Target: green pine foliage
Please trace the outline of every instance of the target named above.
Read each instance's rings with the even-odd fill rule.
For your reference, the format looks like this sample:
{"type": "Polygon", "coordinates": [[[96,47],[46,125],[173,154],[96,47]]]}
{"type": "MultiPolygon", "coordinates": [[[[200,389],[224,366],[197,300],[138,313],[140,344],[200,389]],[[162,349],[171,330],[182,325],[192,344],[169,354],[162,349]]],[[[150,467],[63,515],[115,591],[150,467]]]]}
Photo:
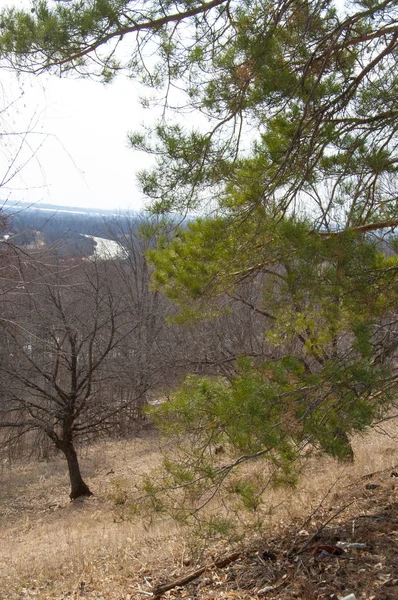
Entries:
{"type": "MultiPolygon", "coordinates": [[[[31,12],[4,8],[0,18],[0,57],[19,70],[67,72],[71,70],[108,80],[122,68],[149,87],[151,96],[142,103],[150,109],[154,92],[162,95],[167,118],[128,137],[132,148],[155,155],[156,167],[140,172],[139,179],[150,209],[159,216],[156,232],[159,245],[147,254],[153,266],[153,284],[177,305],[179,323],[215,318],[240,302],[263,320],[264,357],[237,357],[232,376],[188,376],[171,401],[149,411],[162,430],[179,441],[178,451],[164,461],[165,485],[146,482],[147,496],[157,511],[167,507],[160,498],[166,488],[174,492],[174,513],[182,520],[206,506],[221,491],[236,497],[239,505],[257,511],[266,482],[258,475],[245,471],[247,461],[268,461],[262,470],[273,484],[293,484],[298,476],[300,451],[308,444],[342,460],[352,458],[350,434],[365,430],[393,404],[397,390],[395,329],[398,283],[397,241],[393,229],[398,226],[397,180],[398,112],[398,5],[396,0],[361,0],[338,3],[333,0],[258,0],[194,2],[186,0],[168,2],[121,0],[94,0],[50,3],[42,0],[33,3],[31,12]],[[132,35],[135,43],[127,60],[116,48],[132,35]],[[186,225],[176,228],[171,212],[191,216],[186,225]],[[241,292],[249,282],[258,292],[245,301],[241,292]],[[219,447],[225,448],[225,459],[216,452],[219,447]]],[[[226,525],[212,516],[215,530],[226,525]]]]}

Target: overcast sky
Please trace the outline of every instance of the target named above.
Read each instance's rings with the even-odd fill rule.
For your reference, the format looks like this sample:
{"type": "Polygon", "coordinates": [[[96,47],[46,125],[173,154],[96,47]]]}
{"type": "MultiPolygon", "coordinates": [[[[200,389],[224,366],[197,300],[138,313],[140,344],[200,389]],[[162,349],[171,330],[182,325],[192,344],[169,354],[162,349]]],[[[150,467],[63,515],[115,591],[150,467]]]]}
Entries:
{"type": "MultiPolygon", "coordinates": [[[[139,128],[140,124],[154,118],[153,111],[146,111],[140,107],[139,96],[144,93],[135,82],[121,75],[111,84],[106,85],[90,80],[63,78],[45,75],[36,77],[23,78],[18,82],[15,74],[0,69],[0,183],[20,141],[19,137],[4,135],[13,132],[22,132],[29,128],[35,131],[28,137],[24,155],[20,155],[20,163],[30,157],[33,149],[35,156],[8,185],[0,189],[0,200],[25,200],[31,202],[49,202],[60,205],[141,210],[144,204],[144,199],[136,183],[136,172],[147,165],[149,158],[128,148],[127,133],[139,128]],[[22,89],[24,94],[6,114],[2,114],[1,110],[7,102],[16,101],[20,96],[22,89]]],[[[0,0],[0,6],[30,7],[32,0],[0,0]]]]}
{"type": "MultiPolygon", "coordinates": [[[[6,115],[6,125],[2,124],[0,110],[0,133],[26,130],[32,118],[34,131],[27,140],[35,152],[34,158],[8,186],[0,187],[0,200],[25,200],[33,203],[50,202],[59,205],[140,210],[145,204],[136,182],[137,171],[149,165],[150,158],[140,153],[134,152],[128,148],[127,133],[139,128],[140,124],[154,119],[153,110],[147,111],[141,108],[138,97],[143,94],[135,82],[120,74],[112,84],[105,85],[91,80],[61,78],[45,75],[22,80],[18,85],[15,74],[0,70],[0,83],[9,101],[19,98],[21,86],[25,94],[6,115]]],[[[6,138],[12,158],[13,147],[9,137],[0,134],[0,183],[6,169],[4,149],[6,138]]],[[[0,5],[30,5],[30,0],[0,0],[0,5]]],[[[29,146],[25,146],[25,157],[29,156],[29,146]]],[[[342,0],[338,0],[337,4],[342,6],[342,0]]]]}
{"type": "MultiPolygon", "coordinates": [[[[138,128],[141,123],[150,118],[150,113],[142,109],[139,102],[139,91],[136,83],[121,75],[111,84],[106,85],[89,80],[50,77],[46,76],[27,79],[22,82],[23,96],[7,114],[8,129],[21,132],[28,128],[32,118],[34,131],[27,139],[34,149],[41,145],[34,158],[10,184],[11,190],[2,190],[1,197],[26,200],[30,202],[49,202],[62,205],[106,208],[139,209],[143,207],[143,198],[136,183],[136,171],[148,164],[148,158],[128,148],[127,132],[138,128]]],[[[1,72],[1,80],[9,101],[18,98],[21,89],[13,73],[1,72]]]]}

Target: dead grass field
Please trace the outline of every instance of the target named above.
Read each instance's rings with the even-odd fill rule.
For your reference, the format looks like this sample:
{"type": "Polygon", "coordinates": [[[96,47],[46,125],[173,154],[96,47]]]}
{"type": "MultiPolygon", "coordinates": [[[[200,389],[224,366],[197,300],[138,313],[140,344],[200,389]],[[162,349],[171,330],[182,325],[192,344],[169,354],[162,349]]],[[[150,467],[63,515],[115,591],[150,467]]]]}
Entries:
{"type": "MultiPolygon", "coordinates": [[[[0,475],[0,600],[88,598],[92,599],[127,600],[149,597],[150,584],[162,577],[171,577],[180,572],[188,558],[194,566],[193,544],[187,532],[165,517],[153,521],[136,518],[125,512],[124,501],[132,492],[137,478],[162,461],[156,437],[150,436],[141,439],[103,443],[82,451],[82,471],[95,497],[69,502],[66,466],[61,457],[45,462],[18,462],[10,468],[5,464],[0,475]]],[[[273,535],[293,523],[302,522],[322,504],[323,508],[338,506],[350,497],[352,488],[365,474],[377,472],[372,481],[379,481],[386,493],[396,498],[398,480],[385,477],[389,470],[396,470],[398,465],[398,424],[393,420],[363,437],[354,439],[355,464],[340,464],[329,458],[312,457],[308,462],[299,486],[294,490],[276,490],[269,493],[263,506],[268,516],[262,532],[256,535],[273,535]]],[[[231,551],[230,545],[220,542],[212,547],[214,552],[231,551]]],[[[240,544],[248,544],[252,533],[240,544]]],[[[348,510],[355,511],[355,501],[348,510]]]]}

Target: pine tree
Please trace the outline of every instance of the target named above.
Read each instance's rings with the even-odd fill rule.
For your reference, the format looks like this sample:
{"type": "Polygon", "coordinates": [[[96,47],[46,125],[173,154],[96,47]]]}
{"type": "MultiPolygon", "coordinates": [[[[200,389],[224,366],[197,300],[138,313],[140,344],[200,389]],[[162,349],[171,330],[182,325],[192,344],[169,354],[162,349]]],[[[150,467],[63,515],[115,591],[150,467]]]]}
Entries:
{"type": "MultiPolygon", "coordinates": [[[[180,306],[179,320],[212,318],[232,302],[243,301],[238,290],[249,280],[262,287],[261,299],[248,306],[265,317],[264,336],[275,354],[261,362],[242,357],[233,379],[189,377],[173,401],[157,410],[159,423],[170,432],[193,437],[190,460],[168,462],[169,473],[175,484],[209,481],[217,488],[229,472],[250,458],[266,455],[286,480],[293,479],[292,464],[303,444],[310,443],[339,458],[350,458],[349,435],[370,425],[393,402],[397,384],[395,331],[398,269],[393,231],[398,224],[397,184],[398,72],[398,1],[365,0],[346,3],[346,8],[331,0],[261,0],[197,2],[186,1],[137,3],[129,0],[93,0],[85,2],[35,2],[30,13],[9,8],[1,12],[0,55],[17,69],[36,72],[73,70],[109,79],[123,68],[159,94],[169,111],[168,119],[130,136],[131,147],[156,155],[156,167],[139,175],[152,211],[165,215],[165,231],[151,255],[155,284],[180,306]],[[172,237],[167,230],[167,214],[173,212],[198,215],[172,237]],[[225,444],[234,460],[226,467],[214,466],[215,448],[225,444]],[[116,50],[131,33],[137,40],[131,55],[124,63],[116,50]],[[190,129],[179,119],[182,111],[195,115],[190,129]],[[158,61],[149,59],[156,47],[158,61]]],[[[242,486],[248,504],[255,493],[242,486]]]]}

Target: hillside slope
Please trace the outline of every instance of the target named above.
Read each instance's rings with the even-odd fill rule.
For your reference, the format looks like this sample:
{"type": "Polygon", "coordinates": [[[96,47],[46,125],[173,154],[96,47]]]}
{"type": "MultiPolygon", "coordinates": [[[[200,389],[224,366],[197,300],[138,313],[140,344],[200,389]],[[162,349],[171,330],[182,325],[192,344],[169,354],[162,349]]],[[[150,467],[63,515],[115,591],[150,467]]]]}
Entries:
{"type": "MultiPolygon", "coordinates": [[[[159,584],[174,581],[206,565],[208,569],[188,584],[168,591],[163,597],[208,600],[212,598],[335,600],[353,592],[357,600],[392,600],[398,598],[398,460],[397,426],[393,421],[365,437],[354,440],[356,461],[353,465],[339,464],[330,459],[310,459],[297,490],[273,490],[265,499],[267,516],[258,531],[242,526],[240,541],[233,542],[215,538],[206,542],[162,516],[149,515],[144,520],[135,516],[129,502],[140,474],[147,474],[162,459],[155,436],[135,440],[104,443],[87,449],[83,456],[83,469],[96,496],[88,500],[69,502],[63,461],[56,457],[45,463],[19,462],[10,465],[4,461],[0,481],[0,600],[32,599],[58,600],[70,598],[93,600],[129,600],[153,597],[153,592],[159,584]],[[334,544],[338,541],[365,544],[361,549],[349,548],[341,555],[323,554],[319,546],[334,544]],[[223,559],[236,552],[234,559],[222,569],[210,565],[219,558],[223,559]]],[[[250,521],[243,515],[241,525],[250,521]]]]}

